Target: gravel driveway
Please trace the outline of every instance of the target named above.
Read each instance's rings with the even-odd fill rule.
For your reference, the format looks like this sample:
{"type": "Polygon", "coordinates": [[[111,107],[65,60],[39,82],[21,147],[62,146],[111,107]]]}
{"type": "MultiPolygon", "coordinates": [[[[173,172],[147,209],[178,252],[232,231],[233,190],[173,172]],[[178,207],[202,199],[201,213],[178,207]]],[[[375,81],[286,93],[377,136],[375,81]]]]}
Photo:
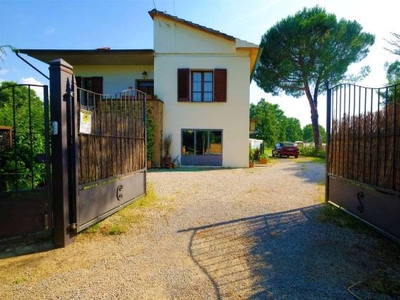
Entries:
{"type": "Polygon", "coordinates": [[[187,169],[156,171],[148,173],[148,181],[153,187],[161,203],[144,211],[143,222],[134,226],[128,233],[118,236],[95,236],[81,235],[74,244],[64,249],[48,250],[33,254],[0,259],[0,299],[355,299],[347,289],[351,286],[358,283],[351,291],[368,299],[400,299],[365,291],[362,284],[382,270],[397,268],[394,264],[400,261],[398,251],[391,257],[383,256],[380,247],[389,241],[373,234],[358,232],[348,228],[340,228],[319,218],[322,210],[324,170],[324,165],[290,159],[280,159],[277,163],[251,169],[219,169],[193,170],[187,169]]]}

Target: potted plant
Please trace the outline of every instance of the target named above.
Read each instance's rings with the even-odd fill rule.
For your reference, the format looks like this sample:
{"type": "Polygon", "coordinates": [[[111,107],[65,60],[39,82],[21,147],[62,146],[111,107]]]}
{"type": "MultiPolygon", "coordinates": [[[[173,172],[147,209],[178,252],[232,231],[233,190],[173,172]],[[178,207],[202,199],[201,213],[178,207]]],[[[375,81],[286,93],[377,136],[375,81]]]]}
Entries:
{"type": "Polygon", "coordinates": [[[260,152],[260,151],[257,147],[254,151],[254,160],[259,160],[260,152]]]}
{"type": "Polygon", "coordinates": [[[154,147],[155,143],[155,129],[156,125],[154,119],[150,117],[147,117],[146,122],[147,143],[146,147],[147,151],[147,169],[151,169],[151,162],[154,156],[155,151],[154,147]]]}
{"type": "Polygon", "coordinates": [[[249,144],[249,168],[253,168],[254,166],[254,150],[252,149],[251,148],[249,144]]]}
{"type": "Polygon", "coordinates": [[[262,164],[267,164],[267,155],[263,153],[264,154],[260,154],[259,157],[259,163],[262,164]]]}
{"type": "Polygon", "coordinates": [[[172,142],[172,134],[170,133],[163,137],[163,146],[165,154],[163,161],[164,167],[171,167],[172,161],[170,153],[170,149],[172,142]]]}

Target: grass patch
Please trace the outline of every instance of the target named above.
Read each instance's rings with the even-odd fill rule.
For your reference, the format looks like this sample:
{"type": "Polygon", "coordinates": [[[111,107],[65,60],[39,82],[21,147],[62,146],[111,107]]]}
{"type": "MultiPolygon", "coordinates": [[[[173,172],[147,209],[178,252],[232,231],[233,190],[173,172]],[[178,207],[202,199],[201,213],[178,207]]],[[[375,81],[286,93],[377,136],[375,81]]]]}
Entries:
{"type": "Polygon", "coordinates": [[[317,219],[323,222],[328,222],[333,224],[339,227],[351,228],[357,230],[361,232],[372,232],[372,229],[364,223],[356,218],[350,215],[341,209],[328,203],[325,204],[325,205],[317,216],[317,219]]]}
{"type": "Polygon", "coordinates": [[[371,291],[378,293],[387,295],[393,297],[400,296],[400,277],[399,273],[391,269],[388,270],[384,270],[382,271],[370,281],[366,282],[366,284],[371,291]]]}
{"type": "Polygon", "coordinates": [[[398,267],[400,264],[400,251],[399,244],[386,238],[379,234],[373,229],[365,223],[350,215],[341,209],[333,205],[327,203],[316,217],[319,221],[331,223],[339,227],[343,227],[353,229],[360,233],[366,234],[377,238],[379,242],[379,246],[373,249],[374,253],[374,256],[378,257],[385,262],[385,267],[366,280],[359,283],[353,287],[358,286],[359,289],[363,290],[365,289],[375,293],[387,295],[391,297],[396,297],[400,295],[400,273],[398,267]]]}
{"type": "Polygon", "coordinates": [[[28,280],[28,278],[24,276],[22,277],[17,278],[14,280],[14,284],[19,284],[25,282],[29,281],[28,280]]]}
{"type": "Polygon", "coordinates": [[[326,162],[325,158],[314,157],[310,157],[300,156],[296,161],[296,162],[301,163],[312,163],[325,164],[326,162]]]}
{"type": "Polygon", "coordinates": [[[142,210],[148,208],[156,208],[158,204],[158,199],[152,186],[148,184],[147,190],[147,194],[139,199],[130,204],[106,219],[95,224],[91,226],[81,233],[84,233],[82,234],[95,235],[99,234],[104,235],[120,235],[125,233],[129,231],[130,227],[134,224],[140,224],[144,221],[145,216],[142,210]]]}

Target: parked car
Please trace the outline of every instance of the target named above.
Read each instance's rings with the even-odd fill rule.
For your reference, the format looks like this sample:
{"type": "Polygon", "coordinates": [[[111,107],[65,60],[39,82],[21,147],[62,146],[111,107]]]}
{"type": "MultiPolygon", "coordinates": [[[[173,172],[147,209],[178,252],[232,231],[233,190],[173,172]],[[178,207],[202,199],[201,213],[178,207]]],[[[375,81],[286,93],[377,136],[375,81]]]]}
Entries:
{"type": "Polygon", "coordinates": [[[286,156],[286,157],[293,156],[296,158],[298,158],[299,154],[299,150],[297,146],[294,143],[290,142],[278,142],[274,147],[272,151],[272,157],[276,157],[275,156],[279,157],[286,156]]]}

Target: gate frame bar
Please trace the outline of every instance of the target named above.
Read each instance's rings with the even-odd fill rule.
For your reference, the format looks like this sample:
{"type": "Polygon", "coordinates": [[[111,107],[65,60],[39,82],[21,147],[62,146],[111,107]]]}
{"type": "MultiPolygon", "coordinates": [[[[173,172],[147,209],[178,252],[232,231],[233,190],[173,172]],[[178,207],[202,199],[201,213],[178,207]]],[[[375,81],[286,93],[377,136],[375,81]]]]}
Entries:
{"type": "Polygon", "coordinates": [[[330,167],[329,169],[330,163],[330,148],[331,140],[330,142],[331,124],[331,89],[329,81],[327,81],[326,84],[327,95],[326,114],[326,156],[325,163],[326,167],[325,176],[326,177],[325,184],[325,202],[329,202],[329,173],[330,167]]]}

